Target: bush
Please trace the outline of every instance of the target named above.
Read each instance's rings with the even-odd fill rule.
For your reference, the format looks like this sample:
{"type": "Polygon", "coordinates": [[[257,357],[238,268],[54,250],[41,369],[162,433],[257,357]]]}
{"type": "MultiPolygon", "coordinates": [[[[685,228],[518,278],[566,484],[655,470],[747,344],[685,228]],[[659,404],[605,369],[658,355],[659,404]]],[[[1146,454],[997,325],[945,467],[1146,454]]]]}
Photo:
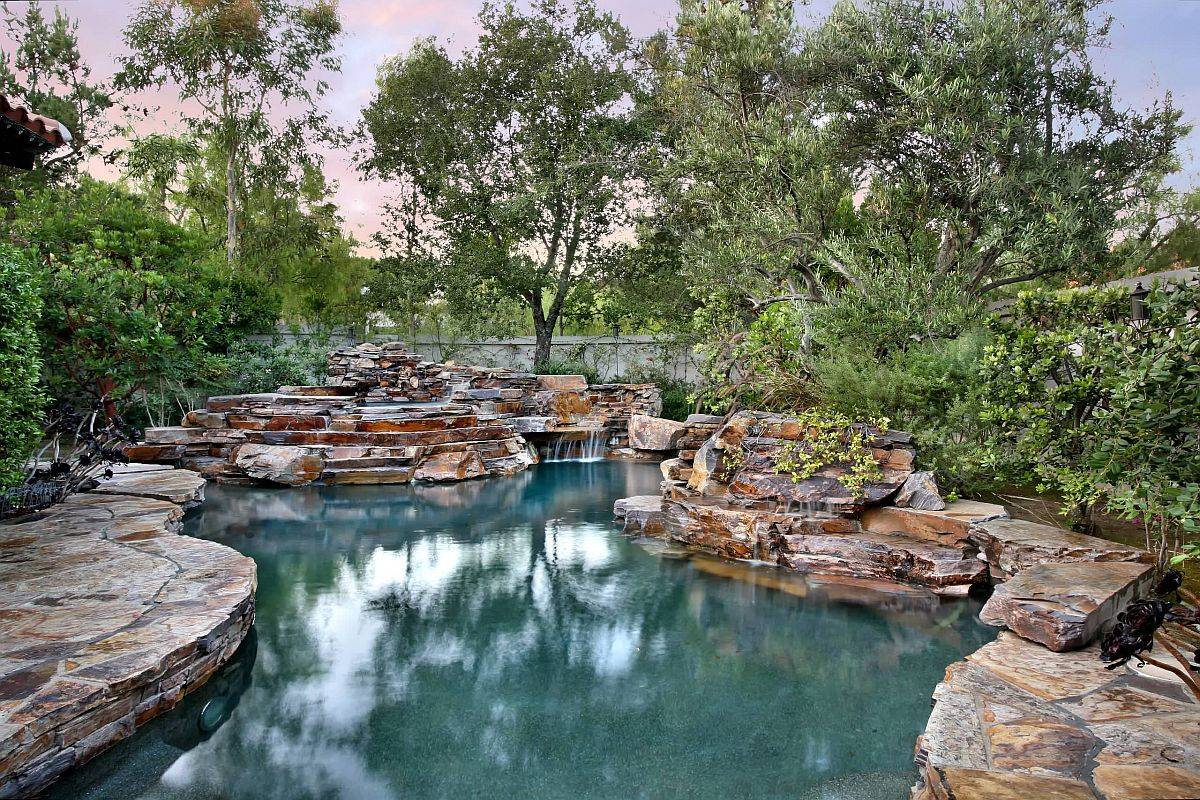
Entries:
{"type": "Polygon", "coordinates": [[[582,361],[573,359],[563,360],[552,359],[547,361],[534,364],[532,370],[535,374],[554,375],[583,375],[589,384],[598,384],[603,382],[597,368],[582,361]]]}
{"type": "Polygon", "coordinates": [[[47,387],[56,399],[72,399],[82,408],[104,398],[110,417],[118,404],[135,401],[146,391],[161,392],[165,386],[189,382],[210,355],[220,354],[246,334],[273,326],[279,307],[268,287],[224,263],[211,238],[170,223],[138,198],[115,186],[84,178],[76,189],[49,189],[23,198],[13,208],[8,233],[42,269],[44,302],[40,328],[44,344],[47,387]]]}
{"type": "Polygon", "coordinates": [[[41,363],[36,327],[41,310],[41,301],[38,284],[33,268],[20,252],[9,246],[0,245],[0,487],[17,485],[22,481],[24,464],[40,438],[43,398],[39,386],[41,363]]]}
{"type": "Polygon", "coordinates": [[[1144,524],[1148,547],[1164,561],[1169,553],[1190,550],[1184,540],[1200,531],[1200,334],[1194,315],[1200,306],[1200,285],[1155,288],[1145,300],[1151,317],[1145,322],[1131,323],[1129,296],[1123,291],[1087,290],[1022,294],[1011,310],[1011,319],[994,322],[996,337],[985,358],[984,417],[999,429],[994,464],[1010,477],[1036,479],[1042,488],[1060,491],[1068,505],[1080,510],[1099,503],[1109,511],[1144,524]]]}
{"type": "Polygon", "coordinates": [[[865,354],[855,346],[826,351],[813,365],[812,391],[817,402],[854,419],[885,418],[892,427],[912,432],[918,441],[920,466],[937,471],[944,485],[959,492],[978,490],[990,484],[994,478],[982,470],[983,453],[989,437],[980,420],[980,365],[988,339],[986,332],[975,331],[951,340],[936,340],[912,344],[905,350],[878,357],[865,354]]]}
{"type": "Polygon", "coordinates": [[[232,346],[222,360],[221,370],[211,385],[212,393],[246,393],[269,392],[286,385],[309,385],[321,383],[326,375],[328,343],[323,341],[296,343],[285,346],[244,341],[232,346]]]}

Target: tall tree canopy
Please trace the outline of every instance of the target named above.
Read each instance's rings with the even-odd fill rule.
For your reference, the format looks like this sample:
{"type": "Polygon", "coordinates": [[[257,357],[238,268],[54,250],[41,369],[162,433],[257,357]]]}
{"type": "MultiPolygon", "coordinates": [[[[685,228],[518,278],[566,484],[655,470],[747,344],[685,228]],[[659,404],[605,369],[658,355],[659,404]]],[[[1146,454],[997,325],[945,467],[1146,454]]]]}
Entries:
{"type": "Polygon", "coordinates": [[[239,219],[243,206],[238,191],[263,154],[284,137],[310,137],[327,129],[327,115],[317,102],[330,88],[320,73],[339,70],[340,60],[332,51],[342,28],[335,4],[327,0],[299,3],[288,0],[146,0],[136,11],[124,33],[129,50],[115,81],[121,87],[135,90],[168,85],[177,89],[185,109],[195,107],[198,111],[185,113],[184,121],[193,133],[220,147],[223,158],[226,259],[232,263],[238,251],[239,219]],[[280,124],[279,120],[294,111],[300,114],[280,124]]]}
{"type": "Polygon", "coordinates": [[[362,165],[369,174],[403,181],[412,194],[397,209],[410,233],[396,254],[414,269],[435,269],[435,292],[472,296],[477,308],[486,308],[491,300],[517,300],[528,309],[536,335],[535,361],[549,360],[553,331],[572,293],[584,282],[604,286],[620,270],[622,245],[615,238],[628,222],[637,194],[632,158],[644,135],[632,112],[633,77],[626,67],[628,33],[612,15],[598,12],[592,0],[536,0],[527,12],[512,5],[485,5],[477,20],[482,31],[476,48],[454,59],[434,40],[419,41],[409,52],[384,64],[378,76],[378,93],[363,113],[372,148],[362,165]]]}
{"type": "MultiPolygon", "coordinates": [[[[712,3],[685,0],[674,32],[649,41],[643,52],[653,78],[650,109],[662,123],[664,161],[657,178],[664,220],[678,231],[713,333],[761,327],[786,332],[784,346],[804,351],[815,338],[855,340],[869,350],[954,333],[973,318],[975,306],[1005,287],[1040,279],[1085,278],[1111,267],[1115,231],[1139,223],[1131,238],[1147,247],[1122,247],[1120,257],[1134,259],[1170,228],[1162,222],[1172,198],[1161,180],[1177,167],[1175,148],[1187,129],[1168,96],[1144,112],[1120,106],[1110,81],[1094,72],[1088,52],[1103,43],[1110,25],[1099,0],[1048,3],[1041,0],[867,0],[840,3],[812,28],[797,27],[790,2],[712,3]],[[874,339],[845,319],[847,314],[878,320],[874,339]]],[[[733,373],[747,367],[737,339],[719,356],[733,373]]]]}

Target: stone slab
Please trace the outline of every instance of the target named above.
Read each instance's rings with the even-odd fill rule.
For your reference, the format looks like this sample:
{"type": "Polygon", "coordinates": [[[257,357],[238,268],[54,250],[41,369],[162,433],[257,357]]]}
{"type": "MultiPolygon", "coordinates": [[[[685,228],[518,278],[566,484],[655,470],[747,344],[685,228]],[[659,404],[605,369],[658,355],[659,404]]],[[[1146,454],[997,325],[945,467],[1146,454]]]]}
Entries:
{"type": "Polygon", "coordinates": [[[1013,578],[997,587],[980,613],[980,619],[987,624],[1006,627],[1023,637],[1040,643],[1057,652],[1076,649],[1089,645],[1129,602],[1145,594],[1153,577],[1153,566],[1138,562],[1070,562],[1039,564],[1021,571],[1013,578]]]}
{"type": "MultiPolygon", "coordinates": [[[[66,770],[87,761],[204,683],[210,673],[232,654],[252,624],[256,575],[254,561],[220,544],[179,535],[182,507],[158,498],[170,473],[129,471],[106,483],[105,490],[74,496],[33,518],[11,520],[0,527],[0,603],[0,797],[34,796],[66,770]]],[[[183,473],[182,483],[204,482],[192,473],[183,473]]]]}
{"type": "Polygon", "coordinates": [[[972,527],[991,520],[1008,518],[1008,514],[1003,506],[976,501],[961,500],[948,504],[946,508],[939,511],[882,506],[865,509],[860,520],[865,530],[881,533],[901,532],[916,538],[946,543],[967,541],[972,527]]]}
{"type": "Polygon", "coordinates": [[[138,496],[170,501],[185,507],[194,505],[202,501],[205,479],[190,471],[165,468],[156,465],[149,470],[127,470],[115,473],[112,478],[100,478],[98,486],[92,491],[104,494],[117,494],[138,496]]]}
{"type": "Polygon", "coordinates": [[[1200,786],[1200,704],[1175,677],[1163,671],[1156,679],[1141,675],[1129,664],[1108,671],[1099,660],[1097,646],[1060,654],[1004,631],[996,640],[948,668],[945,680],[934,690],[934,706],[915,753],[920,776],[912,794],[913,800],[1030,800],[1046,798],[1105,800],[1145,800],[1149,798],[1198,798],[1200,786]]]}
{"type": "Polygon", "coordinates": [[[1051,526],[1022,520],[998,518],[972,525],[970,538],[986,556],[995,579],[1004,580],[1029,567],[1046,562],[1134,562],[1151,563],[1152,557],[1143,550],[1051,526]]]}

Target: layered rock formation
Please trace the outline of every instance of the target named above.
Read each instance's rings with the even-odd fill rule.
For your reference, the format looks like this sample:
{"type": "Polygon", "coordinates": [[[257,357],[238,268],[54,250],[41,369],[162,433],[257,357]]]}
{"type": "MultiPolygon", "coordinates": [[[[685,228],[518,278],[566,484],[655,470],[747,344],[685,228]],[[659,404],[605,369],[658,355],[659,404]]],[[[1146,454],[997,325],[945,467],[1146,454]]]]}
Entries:
{"type": "Polygon", "coordinates": [[[537,447],[546,448],[559,439],[592,438],[601,448],[626,446],[629,418],[636,413],[657,414],[661,407],[660,391],[652,384],[609,384],[590,387],[581,376],[542,376],[490,368],[431,363],[405,351],[399,342],[339,348],[330,354],[328,386],[281,386],[278,392],[209,398],[205,409],[188,413],[181,426],[148,429],[143,443],[126,449],[131,461],[170,464],[193,470],[215,481],[233,483],[265,482],[293,486],[311,483],[405,483],[411,481],[451,481],[522,471],[537,460],[537,447]]]}
{"type": "MultiPolygon", "coordinates": [[[[935,689],[933,713],[915,751],[919,776],[913,800],[987,800],[1039,798],[1098,800],[1200,797],[1200,704],[1175,673],[1125,664],[1112,671],[1099,660],[1095,640],[1127,603],[1145,593],[1153,573],[1149,553],[1051,526],[1011,519],[1003,507],[974,501],[943,502],[930,475],[912,472],[914,450],[907,434],[861,429],[879,467],[878,478],[853,491],[843,481],[847,464],[829,464],[799,480],[792,473],[790,452],[804,443],[807,432],[783,417],[742,413],[727,421],[709,417],[688,419],[681,434],[635,436],[635,441],[676,443],[679,455],[662,463],[662,494],[621,499],[613,509],[631,534],[665,538],[729,558],[756,559],[801,572],[889,581],[954,594],[976,585],[999,584],[980,615],[986,622],[1008,628],[997,640],[948,669],[946,679],[935,689]]],[[[1188,666],[1164,652],[1179,673],[1188,666]]]]}
{"type": "Polygon", "coordinates": [[[863,484],[848,489],[849,462],[827,463],[798,475],[793,464],[815,434],[810,424],[773,414],[742,412],[727,420],[695,414],[678,429],[635,417],[630,421],[634,441],[653,446],[676,445],[679,456],[662,462],[662,495],[621,500],[614,509],[628,532],[659,536],[730,558],[764,561],[797,571],[890,581],[925,587],[941,594],[956,594],[1006,580],[1021,571],[1040,564],[1076,564],[1077,586],[1047,568],[1044,581],[1035,574],[994,599],[989,620],[1026,633],[1057,649],[1085,647],[1126,602],[1143,590],[1149,555],[1139,550],[1048,526],[1010,519],[1002,506],[966,501],[945,506],[931,474],[912,471],[916,453],[909,434],[851,425],[845,437],[868,449],[878,467],[863,484]]]}
{"type": "Polygon", "coordinates": [[[850,463],[824,463],[802,475],[779,466],[784,457],[803,451],[813,433],[811,426],[779,415],[743,411],[728,420],[695,414],[677,428],[634,417],[631,421],[631,442],[658,449],[678,448],[678,456],[663,462],[662,497],[629,498],[615,507],[628,532],[662,536],[730,558],[765,561],[798,571],[899,582],[926,587],[941,594],[960,594],[987,580],[987,568],[973,543],[962,541],[944,543],[895,531],[868,531],[860,521],[863,509],[895,494],[912,477],[915,452],[910,435],[856,424],[844,432],[851,447],[864,447],[876,464],[868,481],[849,489],[850,463]]]}

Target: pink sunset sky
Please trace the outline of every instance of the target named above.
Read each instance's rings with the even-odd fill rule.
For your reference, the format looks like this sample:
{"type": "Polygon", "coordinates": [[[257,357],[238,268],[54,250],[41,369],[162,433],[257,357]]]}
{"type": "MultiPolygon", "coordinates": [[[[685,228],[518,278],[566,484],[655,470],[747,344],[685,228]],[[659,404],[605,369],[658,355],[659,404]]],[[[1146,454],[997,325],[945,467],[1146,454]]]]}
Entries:
{"type": "MultiPolygon", "coordinates": [[[[1107,7],[1117,18],[1110,49],[1097,54],[1098,67],[1116,81],[1120,97],[1127,103],[1141,107],[1170,89],[1189,122],[1200,120],[1200,3],[1195,0],[1117,0],[1107,7]]],[[[479,0],[340,0],[345,33],[341,41],[342,73],[332,78],[332,90],[325,100],[339,125],[353,126],[373,92],[376,67],[384,57],[404,52],[417,37],[434,36],[449,42],[451,50],[472,46],[477,32],[474,19],[479,0]]],[[[136,4],[130,0],[68,0],[53,4],[80,20],[81,48],[96,77],[105,78],[113,73],[117,58],[123,50],[122,29],[136,4]]],[[[326,153],[327,176],[337,185],[337,201],[354,236],[364,243],[363,253],[371,253],[370,235],[379,228],[378,209],[390,194],[388,185],[362,180],[353,168],[349,152],[326,153]]],[[[616,13],[635,35],[646,35],[670,23],[676,8],[675,0],[598,0],[601,7],[616,13]]],[[[1184,173],[1175,180],[1179,186],[1195,184],[1195,151],[1200,134],[1193,134],[1183,147],[1184,173]]],[[[163,97],[156,123],[166,130],[172,127],[171,97],[163,97]]],[[[816,0],[800,10],[801,17],[819,15],[832,6],[832,0],[816,0]]]]}

